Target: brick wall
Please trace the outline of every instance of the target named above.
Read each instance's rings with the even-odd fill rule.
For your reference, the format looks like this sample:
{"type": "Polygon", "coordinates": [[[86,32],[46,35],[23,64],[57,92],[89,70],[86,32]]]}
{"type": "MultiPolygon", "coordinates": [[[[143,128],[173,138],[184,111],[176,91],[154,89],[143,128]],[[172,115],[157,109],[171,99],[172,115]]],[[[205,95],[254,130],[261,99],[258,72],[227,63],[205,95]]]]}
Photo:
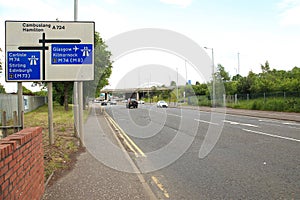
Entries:
{"type": "Polygon", "coordinates": [[[17,133],[11,135],[5,138],[0,140],[0,200],[13,199],[36,200],[41,199],[44,192],[44,161],[43,157],[42,134],[42,128],[37,127],[35,128],[27,128],[17,133]]]}

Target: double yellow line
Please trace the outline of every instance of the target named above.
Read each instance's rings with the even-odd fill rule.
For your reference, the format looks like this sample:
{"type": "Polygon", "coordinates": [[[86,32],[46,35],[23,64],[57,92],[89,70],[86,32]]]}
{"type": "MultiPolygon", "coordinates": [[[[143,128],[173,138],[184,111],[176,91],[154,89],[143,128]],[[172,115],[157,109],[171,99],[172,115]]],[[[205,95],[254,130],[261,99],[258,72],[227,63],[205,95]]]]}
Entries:
{"type": "Polygon", "coordinates": [[[125,145],[134,153],[136,157],[146,157],[145,153],[135,144],[132,140],[123,130],[106,112],[105,114],[106,116],[109,121],[114,128],[116,132],[117,131],[118,131],[120,136],[124,142],[125,145]]]}
{"type": "MultiPolygon", "coordinates": [[[[123,141],[123,145],[124,144],[133,152],[136,157],[146,157],[146,155],[144,153],[132,140],[122,129],[105,111],[106,120],[107,118],[108,120],[114,129],[116,131],[119,133],[119,137],[121,137],[123,141]]],[[[170,197],[170,196],[168,192],[165,188],[163,184],[161,183],[157,177],[153,176],[151,176],[151,178],[154,183],[162,192],[165,197],[169,199],[170,197]]],[[[144,182],[146,181],[143,178],[144,182]]]]}

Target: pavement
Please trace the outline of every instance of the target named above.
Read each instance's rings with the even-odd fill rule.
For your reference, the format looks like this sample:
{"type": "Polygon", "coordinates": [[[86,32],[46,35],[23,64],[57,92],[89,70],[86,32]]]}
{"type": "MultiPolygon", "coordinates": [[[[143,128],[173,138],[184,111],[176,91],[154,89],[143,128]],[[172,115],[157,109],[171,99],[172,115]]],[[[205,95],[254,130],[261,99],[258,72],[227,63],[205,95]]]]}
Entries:
{"type": "MultiPolygon", "coordinates": [[[[56,199],[57,200],[74,200],[89,199],[93,200],[118,199],[157,199],[151,190],[148,183],[144,180],[142,175],[138,173],[129,173],[116,170],[107,166],[94,157],[90,152],[86,151],[77,156],[77,161],[73,169],[64,176],[52,184],[47,186],[43,199],[44,200],[56,199]]],[[[252,116],[266,118],[295,121],[300,122],[300,113],[288,113],[278,112],[258,111],[242,110],[232,109],[226,109],[225,113],[230,114],[252,116]]],[[[101,113],[99,108],[97,113],[93,113],[89,116],[88,121],[92,118],[97,120],[97,123],[100,123],[101,129],[97,129],[92,121],[85,124],[88,128],[89,132],[97,133],[112,140],[115,144],[120,146],[120,143],[115,135],[114,130],[109,125],[104,115],[101,113]]],[[[206,107],[183,107],[181,108],[197,109],[208,112],[213,111],[220,112],[224,112],[224,109],[218,109],[206,107]]],[[[119,147],[124,149],[124,157],[130,159],[123,147],[119,147]]]]}
{"type": "MultiPolygon", "coordinates": [[[[80,200],[84,199],[95,200],[108,200],[120,199],[124,200],[143,199],[156,199],[150,188],[143,178],[139,173],[129,173],[116,170],[105,165],[93,156],[94,155],[87,150],[77,157],[77,161],[73,169],[65,175],[53,183],[48,185],[46,188],[43,200],[80,200]]],[[[97,119],[97,122],[100,123],[101,128],[96,131],[90,131],[108,138],[116,145],[121,145],[113,135],[115,134],[108,124],[103,113],[100,113],[100,109],[96,109],[98,113],[92,113],[89,117],[85,126],[88,130],[94,127],[98,127],[94,123],[93,119],[97,119]]],[[[124,148],[124,157],[129,158],[124,148]]]]}

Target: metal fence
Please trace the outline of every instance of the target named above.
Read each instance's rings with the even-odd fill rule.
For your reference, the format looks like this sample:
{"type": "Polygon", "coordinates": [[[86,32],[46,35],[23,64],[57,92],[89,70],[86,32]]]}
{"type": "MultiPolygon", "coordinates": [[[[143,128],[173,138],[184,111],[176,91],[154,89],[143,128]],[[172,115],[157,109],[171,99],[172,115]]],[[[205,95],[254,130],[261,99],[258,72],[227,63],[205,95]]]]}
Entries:
{"type": "MultiPolygon", "coordinates": [[[[0,94],[0,123],[2,119],[1,118],[2,116],[1,114],[4,110],[6,113],[7,120],[8,120],[12,119],[13,115],[13,112],[18,110],[18,106],[17,95],[13,94],[0,94]]],[[[47,98],[46,97],[34,96],[23,95],[23,99],[24,111],[25,113],[28,112],[32,111],[39,107],[43,105],[47,102],[47,98]]]]}
{"type": "MultiPolygon", "coordinates": [[[[261,99],[265,101],[272,99],[287,99],[285,100],[293,99],[296,103],[300,101],[300,91],[296,92],[286,92],[281,91],[277,92],[263,93],[245,94],[225,95],[218,95],[215,100],[218,106],[219,105],[220,106],[228,104],[237,104],[240,102],[244,101],[248,101],[257,99],[261,99]]],[[[208,95],[205,95],[201,96],[194,96],[188,97],[188,104],[193,105],[211,106],[211,97],[208,95]]]]}
{"type": "Polygon", "coordinates": [[[227,95],[226,98],[227,98],[226,101],[228,103],[236,103],[239,101],[245,100],[260,99],[265,99],[263,100],[272,99],[277,99],[296,98],[300,98],[300,91],[298,92],[288,92],[280,91],[278,92],[263,93],[245,94],[227,95]]]}

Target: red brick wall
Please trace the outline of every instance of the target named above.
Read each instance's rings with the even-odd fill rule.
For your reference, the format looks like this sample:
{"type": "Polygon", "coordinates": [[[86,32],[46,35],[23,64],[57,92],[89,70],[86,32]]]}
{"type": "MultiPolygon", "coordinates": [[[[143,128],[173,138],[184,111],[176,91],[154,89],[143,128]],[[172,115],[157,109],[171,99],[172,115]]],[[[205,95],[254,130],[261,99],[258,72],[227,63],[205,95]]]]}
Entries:
{"type": "Polygon", "coordinates": [[[5,138],[0,140],[0,200],[13,199],[36,200],[40,200],[44,192],[44,161],[43,157],[42,134],[42,128],[37,127],[35,128],[27,128],[17,133],[11,135],[5,138]]]}

